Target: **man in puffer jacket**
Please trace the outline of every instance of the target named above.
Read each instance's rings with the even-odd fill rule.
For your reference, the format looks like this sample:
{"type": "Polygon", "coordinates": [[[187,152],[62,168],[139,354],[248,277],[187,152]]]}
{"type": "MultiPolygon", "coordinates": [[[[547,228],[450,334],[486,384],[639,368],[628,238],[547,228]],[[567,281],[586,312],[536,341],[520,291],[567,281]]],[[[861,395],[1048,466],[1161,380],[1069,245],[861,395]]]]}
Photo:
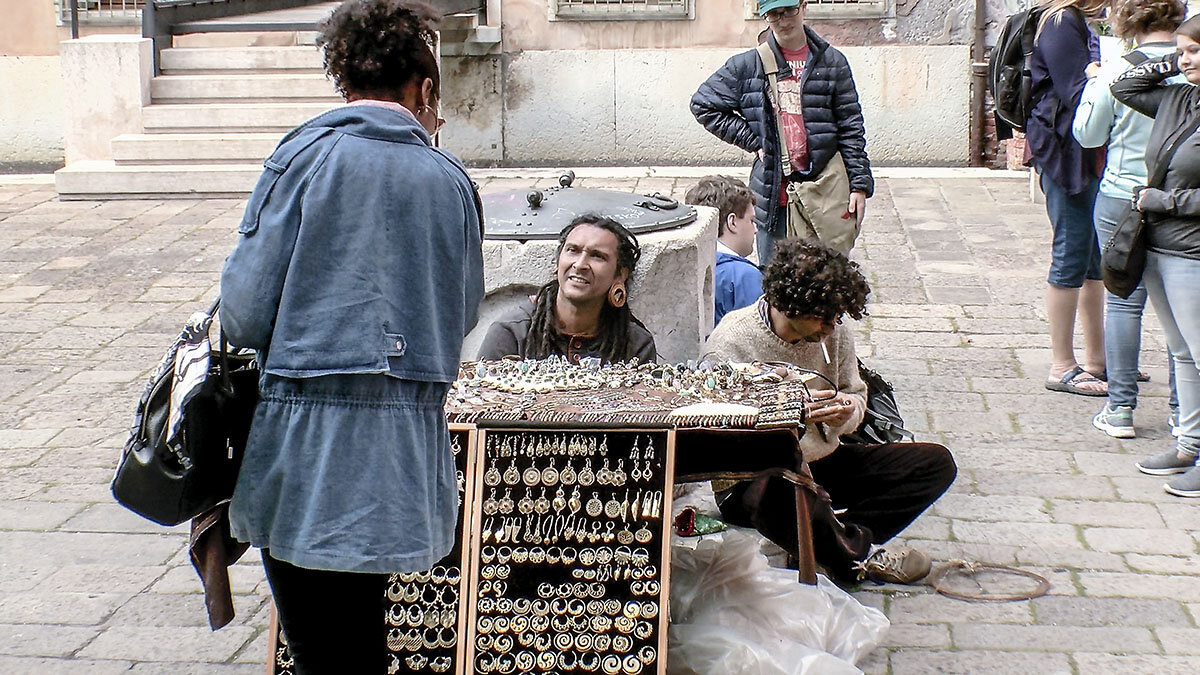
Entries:
{"type": "MultiPolygon", "coordinates": [[[[845,56],[804,24],[804,11],[808,0],[759,0],[758,11],[771,27],[766,37],[779,65],[778,88],[788,152],[793,169],[790,181],[815,181],[837,151],[845,162],[851,192],[847,210],[861,228],[866,199],[873,194],[874,184],[865,145],[863,117],[851,71],[845,56]]],[[[755,212],[760,263],[767,264],[776,241],[786,236],[786,184],[783,179],[778,129],[768,96],[769,84],[760,58],[755,49],[734,56],[700,86],[689,104],[694,117],[709,131],[722,140],[758,155],[751,174],[750,186],[755,195],[755,212]]]]}

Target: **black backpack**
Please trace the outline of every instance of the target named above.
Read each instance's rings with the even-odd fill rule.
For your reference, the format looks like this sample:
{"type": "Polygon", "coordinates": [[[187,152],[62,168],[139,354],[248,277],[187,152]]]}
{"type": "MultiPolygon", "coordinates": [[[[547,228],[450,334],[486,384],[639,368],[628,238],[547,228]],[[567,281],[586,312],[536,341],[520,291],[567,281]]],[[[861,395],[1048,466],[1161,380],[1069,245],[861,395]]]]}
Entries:
{"type": "Polygon", "coordinates": [[[1015,13],[1008,18],[989,57],[988,72],[988,87],[994,99],[997,135],[1000,140],[1011,138],[1013,130],[1024,131],[1027,118],[1045,90],[1034,96],[1030,66],[1039,21],[1046,6],[1036,6],[1027,10],[1015,13]]]}

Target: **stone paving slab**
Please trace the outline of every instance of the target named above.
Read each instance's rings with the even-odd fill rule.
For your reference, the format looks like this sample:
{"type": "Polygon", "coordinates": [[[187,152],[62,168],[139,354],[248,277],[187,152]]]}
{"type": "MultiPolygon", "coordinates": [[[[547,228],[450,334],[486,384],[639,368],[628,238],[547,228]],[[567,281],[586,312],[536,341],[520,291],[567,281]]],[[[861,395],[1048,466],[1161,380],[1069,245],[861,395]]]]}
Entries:
{"type": "MultiPolygon", "coordinates": [[[[1047,392],[1041,384],[1048,366],[1048,339],[1042,300],[1050,234],[1043,208],[1028,201],[1027,181],[1008,173],[948,172],[940,177],[881,177],[855,256],[875,287],[869,316],[857,327],[864,356],[896,384],[903,411],[920,438],[947,443],[960,463],[959,479],[943,499],[901,536],[941,561],[962,560],[1017,565],[1048,577],[1052,593],[1038,600],[998,604],[963,603],[931,592],[928,587],[865,586],[855,596],[887,613],[893,624],[884,644],[859,663],[865,672],[887,674],[954,673],[1194,673],[1200,670],[1200,582],[1200,524],[1195,505],[1162,492],[1162,479],[1137,475],[1132,463],[1167,446],[1163,341],[1154,319],[1147,317],[1143,361],[1155,380],[1144,387],[1138,412],[1139,438],[1117,442],[1090,428],[1089,418],[1102,401],[1047,392]]],[[[113,504],[107,487],[144,380],[190,312],[217,293],[220,266],[233,244],[243,202],[232,200],[58,202],[50,185],[0,183],[0,673],[260,673],[266,656],[268,591],[256,556],[249,555],[231,570],[238,619],[215,635],[206,629],[200,587],[184,552],[186,528],[157,528],[113,504]]],[[[699,175],[692,169],[581,172],[577,185],[682,195],[699,175]]],[[[477,172],[483,190],[555,185],[556,171],[477,172]]]]}

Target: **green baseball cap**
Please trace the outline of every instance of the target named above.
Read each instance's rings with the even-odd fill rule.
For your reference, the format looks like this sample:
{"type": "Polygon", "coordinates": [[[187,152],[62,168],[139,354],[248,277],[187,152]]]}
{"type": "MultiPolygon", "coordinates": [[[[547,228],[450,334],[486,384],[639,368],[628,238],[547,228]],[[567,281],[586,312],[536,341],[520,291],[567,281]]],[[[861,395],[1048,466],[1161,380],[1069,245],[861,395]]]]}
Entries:
{"type": "Polygon", "coordinates": [[[758,5],[758,13],[761,17],[773,9],[793,7],[801,4],[801,0],[759,0],[758,5]]]}

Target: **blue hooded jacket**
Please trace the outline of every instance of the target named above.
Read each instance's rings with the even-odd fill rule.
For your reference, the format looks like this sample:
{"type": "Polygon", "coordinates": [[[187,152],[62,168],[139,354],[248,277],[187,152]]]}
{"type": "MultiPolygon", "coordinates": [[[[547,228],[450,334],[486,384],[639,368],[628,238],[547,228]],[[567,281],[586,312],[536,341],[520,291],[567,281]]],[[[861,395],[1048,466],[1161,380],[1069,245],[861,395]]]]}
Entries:
{"type": "Polygon", "coordinates": [[[762,285],[762,273],[757,266],[745,258],[718,250],[716,254],[716,263],[714,275],[714,299],[715,303],[714,326],[718,324],[726,313],[752,304],[763,294],[762,285]]]}
{"type": "Polygon", "coordinates": [[[401,379],[449,383],[457,376],[462,338],[475,325],[483,288],[481,209],[474,186],[457,158],[430,145],[429,135],[410,114],[380,106],[355,104],[325,112],[287,134],[272,154],[250,198],[238,231],[242,238],[226,262],[221,281],[220,321],[232,344],[259,350],[265,372],[282,377],[303,378],[334,374],[388,373],[401,379]]]}

